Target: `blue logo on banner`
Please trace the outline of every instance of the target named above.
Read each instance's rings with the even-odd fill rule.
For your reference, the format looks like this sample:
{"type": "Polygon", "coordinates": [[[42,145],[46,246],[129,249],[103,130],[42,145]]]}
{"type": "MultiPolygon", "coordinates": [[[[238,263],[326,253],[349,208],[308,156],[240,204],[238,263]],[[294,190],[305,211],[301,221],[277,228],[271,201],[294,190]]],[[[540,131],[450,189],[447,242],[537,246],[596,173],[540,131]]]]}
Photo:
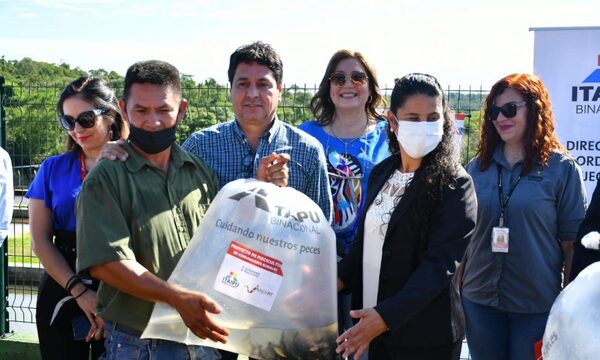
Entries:
{"type": "MultiPolygon", "coordinates": [[[[583,82],[584,83],[596,83],[600,82],[600,68],[599,68],[592,72],[583,82]]],[[[598,55],[598,66],[600,67],[600,55],[598,55]]]]}
{"type": "MultiPolygon", "coordinates": [[[[571,102],[597,102],[600,98],[600,86],[592,84],[594,83],[600,83],[600,55],[598,55],[598,68],[595,70],[583,80],[582,84],[586,84],[581,86],[571,86],[571,102]]],[[[600,113],[600,105],[596,104],[581,104],[576,106],[576,113],[578,114],[587,113],[585,114],[594,113],[600,113]]]]}
{"type": "Polygon", "coordinates": [[[584,83],[599,83],[600,81],[600,69],[597,69],[591,73],[583,82],[584,83]]]}

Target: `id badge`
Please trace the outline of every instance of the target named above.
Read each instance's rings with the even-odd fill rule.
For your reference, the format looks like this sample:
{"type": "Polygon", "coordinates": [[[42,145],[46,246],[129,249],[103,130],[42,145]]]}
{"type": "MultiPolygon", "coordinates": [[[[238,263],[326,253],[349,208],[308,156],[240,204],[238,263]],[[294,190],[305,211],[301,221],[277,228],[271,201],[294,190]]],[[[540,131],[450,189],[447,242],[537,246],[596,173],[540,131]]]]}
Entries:
{"type": "Polygon", "coordinates": [[[509,249],[509,229],[505,227],[494,227],[492,231],[492,243],[491,241],[492,252],[501,253],[508,253],[509,249]]]}

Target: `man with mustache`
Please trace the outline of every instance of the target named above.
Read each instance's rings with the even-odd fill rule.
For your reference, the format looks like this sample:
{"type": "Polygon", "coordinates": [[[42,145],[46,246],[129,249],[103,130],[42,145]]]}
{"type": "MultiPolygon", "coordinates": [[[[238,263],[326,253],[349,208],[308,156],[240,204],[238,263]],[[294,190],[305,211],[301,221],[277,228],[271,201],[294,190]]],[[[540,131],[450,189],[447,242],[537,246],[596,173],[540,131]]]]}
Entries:
{"type": "Polygon", "coordinates": [[[332,206],[325,157],[321,146],[315,139],[294,127],[279,120],[276,113],[279,102],[281,98],[283,67],[280,57],[270,45],[260,42],[240,46],[231,56],[228,71],[228,78],[231,85],[230,96],[236,119],[195,132],[183,143],[182,148],[199,156],[217,173],[221,187],[231,181],[241,178],[257,177],[257,170],[262,170],[261,159],[268,158],[273,165],[268,170],[266,180],[281,186],[288,185],[304,193],[319,205],[327,219],[331,219],[331,210],[332,206]],[[287,164],[289,171],[289,180],[284,178],[283,173],[277,165],[287,164]]]}

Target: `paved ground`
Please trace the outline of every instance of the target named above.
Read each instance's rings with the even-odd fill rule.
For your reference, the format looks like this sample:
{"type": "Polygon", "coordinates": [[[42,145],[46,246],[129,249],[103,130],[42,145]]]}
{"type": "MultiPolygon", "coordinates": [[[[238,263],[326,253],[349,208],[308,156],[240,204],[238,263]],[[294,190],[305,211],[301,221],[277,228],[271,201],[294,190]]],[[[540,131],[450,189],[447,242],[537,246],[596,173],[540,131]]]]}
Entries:
{"type": "Polygon", "coordinates": [[[25,334],[30,335],[37,336],[36,328],[35,324],[31,323],[11,322],[10,325],[10,331],[19,334],[25,334]]]}

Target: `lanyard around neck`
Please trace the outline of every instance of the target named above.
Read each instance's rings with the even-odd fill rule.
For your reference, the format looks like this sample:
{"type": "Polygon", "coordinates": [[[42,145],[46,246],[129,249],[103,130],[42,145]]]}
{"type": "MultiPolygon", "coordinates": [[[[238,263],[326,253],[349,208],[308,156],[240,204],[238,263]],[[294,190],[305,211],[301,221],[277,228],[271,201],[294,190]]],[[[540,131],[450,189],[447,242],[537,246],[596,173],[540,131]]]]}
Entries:
{"type": "Polygon", "coordinates": [[[521,175],[519,175],[514,183],[510,188],[506,198],[504,198],[503,191],[503,185],[502,178],[501,165],[497,163],[498,183],[498,193],[500,208],[500,215],[499,226],[502,227],[504,226],[504,211],[515,189],[521,178],[521,175]]]}
{"type": "Polygon", "coordinates": [[[80,151],[79,157],[80,161],[81,173],[80,172],[82,182],[84,181],[87,174],[85,162],[85,156],[83,152],[84,151],[80,151]]]}

